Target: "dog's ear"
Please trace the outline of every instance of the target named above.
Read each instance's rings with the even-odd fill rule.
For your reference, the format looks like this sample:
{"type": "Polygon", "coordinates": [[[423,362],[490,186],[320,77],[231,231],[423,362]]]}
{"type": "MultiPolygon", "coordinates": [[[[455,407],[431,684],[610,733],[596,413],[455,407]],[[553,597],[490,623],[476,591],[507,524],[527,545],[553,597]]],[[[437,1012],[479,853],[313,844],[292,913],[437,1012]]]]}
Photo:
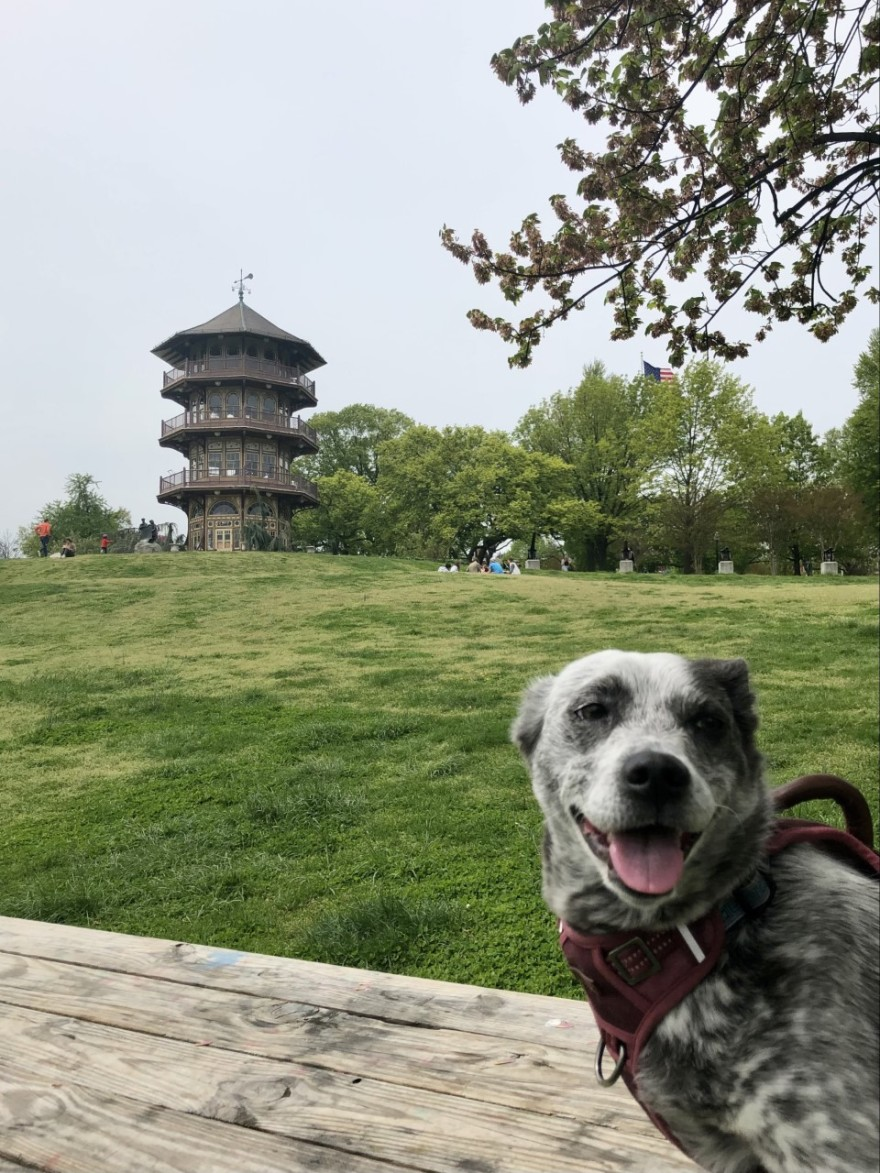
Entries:
{"type": "Polygon", "coordinates": [[[748,734],[753,734],[759,725],[755,704],[756,699],[750,685],[748,665],[744,659],[733,660],[704,660],[696,661],[694,666],[701,675],[724,689],[730,701],[737,723],[742,731],[748,734]]]}
{"type": "Polygon", "coordinates": [[[532,681],[524,693],[518,715],[510,729],[511,740],[515,743],[526,758],[530,757],[540,736],[546,711],[548,697],[554,680],[554,676],[545,676],[532,681]]]}

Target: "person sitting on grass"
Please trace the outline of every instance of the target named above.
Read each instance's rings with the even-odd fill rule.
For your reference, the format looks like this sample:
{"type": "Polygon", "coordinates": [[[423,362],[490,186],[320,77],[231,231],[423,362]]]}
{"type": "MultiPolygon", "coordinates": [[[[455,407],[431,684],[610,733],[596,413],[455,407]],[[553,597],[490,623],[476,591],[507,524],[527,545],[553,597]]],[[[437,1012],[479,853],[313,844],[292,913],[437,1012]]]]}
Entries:
{"type": "Polygon", "coordinates": [[[467,572],[472,573],[481,573],[481,565],[475,554],[467,566],[467,572]]]}
{"type": "Polygon", "coordinates": [[[60,556],[63,558],[67,558],[74,557],[76,553],[76,549],[72,539],[68,538],[63,541],[60,556]]]}
{"type": "Polygon", "coordinates": [[[451,572],[451,563],[447,561],[444,565],[438,567],[438,573],[447,573],[451,572]]]}
{"type": "Polygon", "coordinates": [[[501,564],[497,559],[497,557],[493,555],[489,563],[489,573],[493,574],[502,575],[505,573],[501,564]]]}

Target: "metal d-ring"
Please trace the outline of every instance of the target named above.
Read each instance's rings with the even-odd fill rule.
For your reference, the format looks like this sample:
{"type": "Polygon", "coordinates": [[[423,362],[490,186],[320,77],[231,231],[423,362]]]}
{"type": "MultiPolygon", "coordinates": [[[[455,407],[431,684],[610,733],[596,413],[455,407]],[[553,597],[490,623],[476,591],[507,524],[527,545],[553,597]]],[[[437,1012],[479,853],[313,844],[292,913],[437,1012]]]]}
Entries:
{"type": "Polygon", "coordinates": [[[604,1039],[600,1039],[596,1052],[594,1070],[597,1083],[601,1086],[607,1088],[613,1086],[621,1076],[626,1060],[626,1048],[622,1042],[619,1047],[619,1054],[612,1072],[608,1077],[604,1076],[602,1070],[602,1061],[606,1046],[604,1039]]]}

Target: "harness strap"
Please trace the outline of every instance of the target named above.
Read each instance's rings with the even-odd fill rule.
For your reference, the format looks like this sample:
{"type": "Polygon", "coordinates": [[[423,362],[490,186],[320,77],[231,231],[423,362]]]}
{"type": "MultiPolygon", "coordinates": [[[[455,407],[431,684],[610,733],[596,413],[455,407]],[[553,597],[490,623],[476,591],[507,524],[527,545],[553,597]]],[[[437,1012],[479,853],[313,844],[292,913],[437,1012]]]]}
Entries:
{"type": "Polygon", "coordinates": [[[870,806],[861,791],[841,777],[829,774],[813,774],[800,777],[773,789],[770,795],[776,812],[786,811],[802,802],[817,800],[830,800],[836,802],[844,812],[846,830],[852,837],[873,851],[873,824],[870,806]]]}
{"type": "Polygon", "coordinates": [[[691,926],[642,934],[623,932],[598,936],[582,934],[564,923],[560,927],[560,944],[571,968],[584,988],[606,1045],[616,1058],[621,1044],[626,1046],[627,1067],[635,1074],[641,1049],[661,1019],[715,967],[724,943],[725,932],[720,910],[716,910],[691,926]]]}
{"type": "MultiPolygon", "coordinates": [[[[569,965],[585,990],[605,1048],[611,1053],[626,1085],[659,1130],[677,1147],[683,1148],[663,1120],[640,1100],[637,1085],[638,1062],[643,1047],[661,1020],[714,969],[724,947],[726,935],[742,922],[757,916],[773,901],[774,885],[768,870],[761,869],[717,908],[693,924],[660,931],[627,931],[598,935],[583,934],[560,921],[560,943],[569,965]]],[[[848,831],[794,818],[777,818],[767,846],[768,858],[796,843],[810,843],[831,850],[870,876],[880,874],[880,857],[874,849],[870,810],[860,792],[842,779],[829,775],[815,775],[798,779],[774,792],[774,807],[779,812],[808,799],[831,798],[843,806],[848,831]]]]}

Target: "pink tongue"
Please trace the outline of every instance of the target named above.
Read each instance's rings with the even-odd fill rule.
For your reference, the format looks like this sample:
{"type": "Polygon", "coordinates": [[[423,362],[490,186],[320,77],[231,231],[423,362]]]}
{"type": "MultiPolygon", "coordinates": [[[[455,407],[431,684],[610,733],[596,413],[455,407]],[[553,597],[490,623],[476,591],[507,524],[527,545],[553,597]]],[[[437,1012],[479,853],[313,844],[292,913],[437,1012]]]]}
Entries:
{"type": "Polygon", "coordinates": [[[616,873],[626,886],[637,892],[653,895],[667,893],[675,887],[682,873],[684,860],[679,834],[659,827],[634,831],[616,833],[609,836],[610,858],[616,873]]]}

